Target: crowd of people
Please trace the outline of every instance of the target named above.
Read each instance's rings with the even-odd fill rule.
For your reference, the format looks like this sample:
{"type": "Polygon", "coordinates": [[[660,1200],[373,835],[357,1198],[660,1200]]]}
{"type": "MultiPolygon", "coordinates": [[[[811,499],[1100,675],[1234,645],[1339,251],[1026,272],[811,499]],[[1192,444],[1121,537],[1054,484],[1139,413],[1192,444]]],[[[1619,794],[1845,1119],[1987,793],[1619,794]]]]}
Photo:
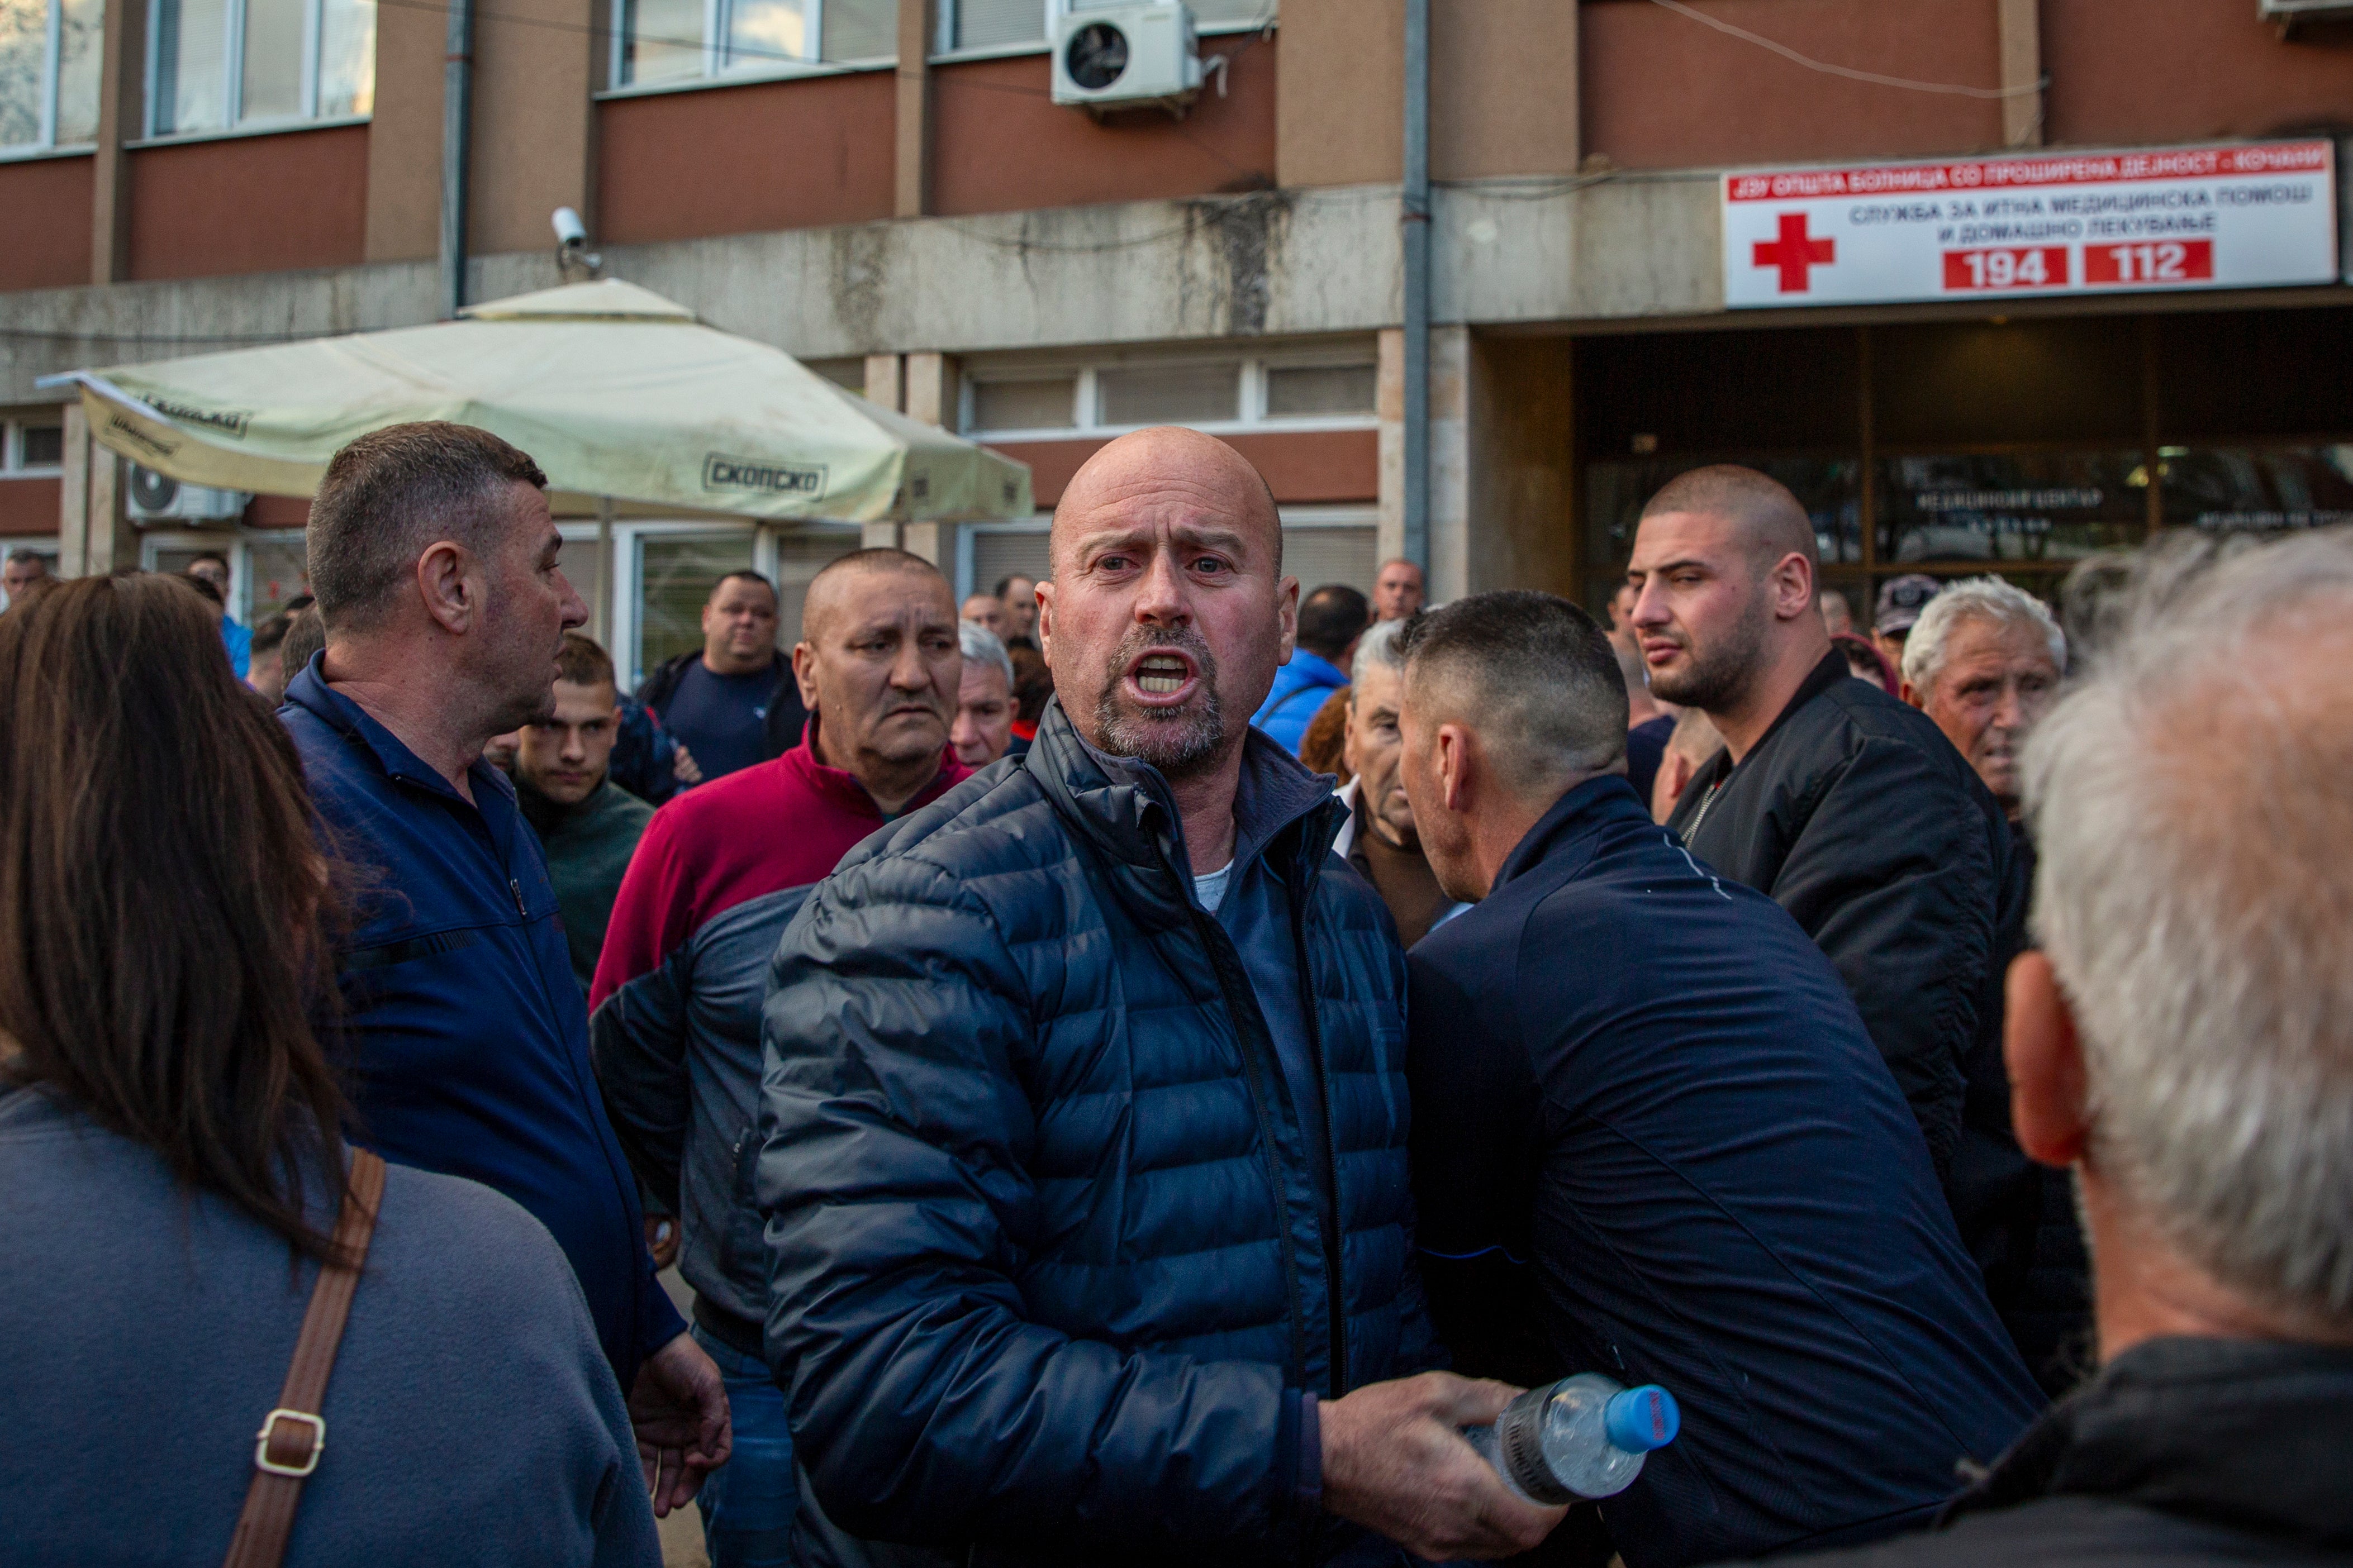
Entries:
{"type": "Polygon", "coordinates": [[[1889,581],[1865,634],[1820,575],[1813,522],[1786,488],[1746,468],[1696,468],[1649,499],[1604,621],[1546,593],[1490,591],[1432,607],[1411,562],[1302,593],[1265,481],[1230,446],[1176,427],[1113,440],[1070,480],[1053,516],[1050,571],[965,599],[921,556],[865,548],[816,574],[786,650],[776,584],[746,571],[713,583],[692,648],[625,691],[569,581],[538,465],[486,431],[420,423],[361,437],[327,467],[308,525],[310,596],[248,630],[226,615],[227,562],[62,582],[11,556],[0,648],[0,1237],[21,1262],[0,1294],[0,1384],[10,1389],[6,1562],[237,1560],[657,1563],[656,1517],[693,1503],[718,1568],[1198,1559],[1362,1564],[1498,1558],[1656,1568],[1821,1552],[1876,1563],[2338,1560],[2353,1541],[2353,1037],[2338,956],[2353,706],[2331,675],[2353,613],[2353,538],[2174,536],[2083,564],[2052,609],[2000,577],[1889,581]],[[1621,1494],[1569,1508],[1530,1501],[1465,1439],[1522,1390],[1584,1371],[1672,1392],[1682,1428],[1621,1494]]]}

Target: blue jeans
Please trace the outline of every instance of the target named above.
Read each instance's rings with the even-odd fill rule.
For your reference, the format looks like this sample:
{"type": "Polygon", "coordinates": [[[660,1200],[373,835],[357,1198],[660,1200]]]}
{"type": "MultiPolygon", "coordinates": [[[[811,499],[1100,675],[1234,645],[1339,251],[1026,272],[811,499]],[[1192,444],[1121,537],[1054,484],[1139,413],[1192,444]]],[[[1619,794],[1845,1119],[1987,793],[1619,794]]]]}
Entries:
{"type": "Polygon", "coordinates": [[[707,1477],[698,1495],[712,1568],[772,1568],[787,1563],[797,1492],[786,1399],[763,1359],[741,1354],[696,1326],[690,1331],[721,1372],[729,1399],[733,1427],[733,1450],[728,1463],[707,1477]]]}

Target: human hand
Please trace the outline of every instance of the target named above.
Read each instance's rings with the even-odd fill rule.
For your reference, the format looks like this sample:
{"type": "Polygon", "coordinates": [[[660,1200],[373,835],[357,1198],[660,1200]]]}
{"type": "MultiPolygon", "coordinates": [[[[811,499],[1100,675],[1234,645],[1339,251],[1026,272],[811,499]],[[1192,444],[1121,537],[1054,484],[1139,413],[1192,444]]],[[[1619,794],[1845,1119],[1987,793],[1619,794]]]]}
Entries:
{"type": "Polygon", "coordinates": [[[1336,1401],[1318,1403],[1325,1510],[1376,1531],[1427,1560],[1499,1559],[1534,1549],[1560,1523],[1567,1510],[1535,1506],[1514,1495],[1493,1468],[1461,1434],[1461,1428],[1493,1422],[1520,1390],[1501,1382],[1467,1380],[1446,1373],[1431,1373],[1364,1386],[1336,1401]]]}
{"type": "Polygon", "coordinates": [[[688,1333],[681,1332],[642,1364],[627,1404],[655,1514],[659,1518],[691,1500],[708,1473],[726,1463],[732,1450],[732,1424],[723,1382],[716,1365],[688,1333]]]}
{"type": "Polygon", "coordinates": [[[703,781],[703,773],[689,750],[682,742],[675,742],[672,764],[673,776],[681,783],[691,786],[703,781]]]}
{"type": "Polygon", "coordinates": [[[669,1268],[677,1259],[681,1244],[681,1234],[678,1222],[674,1216],[664,1215],[648,1215],[643,1217],[647,1247],[658,1270],[669,1268]]]}

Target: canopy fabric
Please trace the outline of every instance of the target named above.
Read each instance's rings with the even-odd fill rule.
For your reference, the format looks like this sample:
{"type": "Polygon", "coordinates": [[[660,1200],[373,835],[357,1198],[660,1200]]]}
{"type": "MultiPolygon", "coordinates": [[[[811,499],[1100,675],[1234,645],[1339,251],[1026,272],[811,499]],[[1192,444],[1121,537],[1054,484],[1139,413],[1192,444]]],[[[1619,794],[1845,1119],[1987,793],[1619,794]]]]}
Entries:
{"type": "Polygon", "coordinates": [[[473,307],[451,322],[74,373],[53,379],[79,384],[93,437],[132,460],[185,483],[289,496],[311,496],[332,453],[357,436],[398,422],[443,419],[491,430],[533,456],[548,475],[561,511],[578,514],[606,498],[631,515],[688,511],[783,520],[924,521],[1029,516],[1033,505],[1028,467],[849,394],[777,349],[702,325],[688,310],[629,283],[580,283],[473,307]]]}

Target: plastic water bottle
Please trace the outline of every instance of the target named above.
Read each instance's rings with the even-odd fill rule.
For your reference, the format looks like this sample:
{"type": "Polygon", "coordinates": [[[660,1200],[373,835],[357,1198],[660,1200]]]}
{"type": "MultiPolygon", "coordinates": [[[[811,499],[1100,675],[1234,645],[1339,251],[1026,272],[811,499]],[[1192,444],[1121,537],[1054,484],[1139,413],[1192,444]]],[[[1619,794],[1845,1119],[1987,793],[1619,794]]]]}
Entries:
{"type": "Polygon", "coordinates": [[[1510,1489],[1528,1500],[1549,1507],[1613,1496],[1630,1487],[1641,1471],[1647,1453],[1672,1442],[1680,1428],[1680,1412],[1673,1396],[1657,1384],[1627,1389],[1601,1373],[1584,1373],[1517,1395],[1493,1425],[1466,1429],[1464,1436],[1495,1468],[1510,1489]]]}

